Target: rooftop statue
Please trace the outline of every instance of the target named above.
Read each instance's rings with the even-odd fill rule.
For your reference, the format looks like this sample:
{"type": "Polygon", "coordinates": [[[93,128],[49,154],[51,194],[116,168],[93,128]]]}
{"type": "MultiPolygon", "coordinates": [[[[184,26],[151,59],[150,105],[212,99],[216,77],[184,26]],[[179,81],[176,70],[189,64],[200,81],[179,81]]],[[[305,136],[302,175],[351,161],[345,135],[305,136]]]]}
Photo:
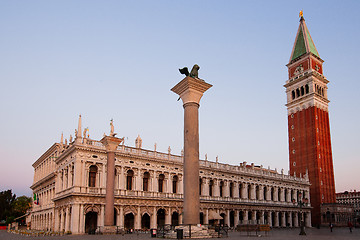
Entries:
{"type": "Polygon", "coordinates": [[[113,120],[112,118],[110,121],[111,130],[110,128],[110,135],[111,137],[115,137],[117,133],[114,133],[114,129],[113,120]]]}
{"type": "Polygon", "coordinates": [[[192,69],[190,73],[189,72],[187,67],[185,67],[181,69],[179,69],[179,70],[181,74],[186,74],[184,75],[189,76],[193,78],[199,79],[198,76],[198,70],[201,68],[196,64],[195,64],[192,69]]]}

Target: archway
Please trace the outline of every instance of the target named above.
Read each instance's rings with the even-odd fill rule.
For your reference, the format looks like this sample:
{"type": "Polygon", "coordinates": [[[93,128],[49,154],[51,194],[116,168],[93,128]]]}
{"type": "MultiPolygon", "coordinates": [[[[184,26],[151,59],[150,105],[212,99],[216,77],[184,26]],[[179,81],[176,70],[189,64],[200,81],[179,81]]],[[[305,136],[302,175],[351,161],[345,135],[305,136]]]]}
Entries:
{"type": "Polygon", "coordinates": [[[248,223],[253,224],[254,224],[252,220],[253,218],[252,217],[253,213],[250,211],[248,211],[248,223]]]}
{"type": "Polygon", "coordinates": [[[203,226],[204,222],[204,213],[202,212],[200,212],[200,224],[202,224],[203,226]]]}
{"type": "Polygon", "coordinates": [[[94,232],[96,230],[97,226],[97,212],[89,211],[91,212],[86,213],[85,218],[85,232],[87,233],[94,232]]]}
{"type": "Polygon", "coordinates": [[[114,221],[114,226],[118,225],[117,224],[117,211],[115,207],[114,210],[114,218],[113,223],[114,221]]]}
{"type": "Polygon", "coordinates": [[[268,212],[264,212],[264,224],[269,224],[268,219],[268,212]]]}
{"type": "Polygon", "coordinates": [[[290,227],[289,217],[289,213],[287,212],[285,212],[285,223],[286,227],[290,227]]]}
{"type": "Polygon", "coordinates": [[[244,217],[244,213],[245,212],[241,211],[239,213],[239,221],[242,225],[243,223],[244,217]]]}
{"type": "Polygon", "coordinates": [[[235,223],[235,213],[236,212],[232,211],[230,213],[230,227],[234,227],[235,223]]]}
{"type": "Polygon", "coordinates": [[[125,230],[134,229],[134,215],[133,213],[129,213],[125,215],[124,222],[124,226],[125,230]]]}
{"type": "Polygon", "coordinates": [[[261,213],[260,212],[256,212],[256,223],[259,224],[260,224],[261,217],[261,213]]]}
{"type": "Polygon", "coordinates": [[[171,219],[171,225],[174,226],[178,226],[179,224],[179,216],[178,212],[173,212],[171,219]]]}
{"type": "Polygon", "coordinates": [[[220,220],[220,225],[225,225],[225,217],[226,217],[225,213],[221,213],[220,216],[223,218],[221,219],[220,220]]]}
{"type": "Polygon", "coordinates": [[[165,224],[165,210],[163,209],[159,209],[157,212],[157,220],[158,226],[164,226],[165,224]]]}
{"type": "Polygon", "coordinates": [[[146,213],[142,216],[141,221],[141,227],[143,230],[147,230],[150,229],[150,216],[146,213]]]}
{"type": "Polygon", "coordinates": [[[271,212],[271,218],[272,226],[275,226],[276,225],[275,220],[276,219],[275,216],[275,212],[271,212]]]}

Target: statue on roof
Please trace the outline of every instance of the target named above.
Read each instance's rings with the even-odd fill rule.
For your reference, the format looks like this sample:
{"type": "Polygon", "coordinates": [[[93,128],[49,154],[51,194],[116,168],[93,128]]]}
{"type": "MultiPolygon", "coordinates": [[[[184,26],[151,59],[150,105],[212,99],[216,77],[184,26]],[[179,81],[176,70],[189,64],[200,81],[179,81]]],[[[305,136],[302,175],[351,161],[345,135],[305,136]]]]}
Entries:
{"type": "Polygon", "coordinates": [[[192,69],[190,73],[189,72],[188,68],[186,67],[185,67],[181,69],[179,69],[179,71],[180,73],[193,78],[199,79],[198,76],[198,70],[201,68],[196,64],[195,64],[192,69]]]}
{"type": "Polygon", "coordinates": [[[136,148],[142,148],[142,140],[140,136],[139,134],[135,141],[135,144],[136,148]]]}
{"type": "Polygon", "coordinates": [[[86,138],[86,133],[88,130],[88,128],[85,128],[83,132],[83,138],[86,138]]]}
{"type": "Polygon", "coordinates": [[[113,119],[111,119],[110,122],[111,130],[110,131],[110,135],[111,137],[115,137],[116,136],[116,132],[115,134],[114,131],[113,119]]]}

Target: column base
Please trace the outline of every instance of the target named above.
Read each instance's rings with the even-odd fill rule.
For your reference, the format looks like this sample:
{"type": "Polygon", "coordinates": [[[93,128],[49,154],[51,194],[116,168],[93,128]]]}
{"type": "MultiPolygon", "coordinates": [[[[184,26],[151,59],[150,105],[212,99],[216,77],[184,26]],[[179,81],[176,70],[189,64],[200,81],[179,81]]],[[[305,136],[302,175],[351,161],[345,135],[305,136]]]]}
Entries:
{"type": "Polygon", "coordinates": [[[115,226],[104,226],[101,230],[102,234],[116,234],[117,232],[117,227],[115,226]]]}
{"type": "Polygon", "coordinates": [[[181,226],[176,226],[174,230],[170,230],[166,231],[164,237],[167,238],[175,239],[177,238],[178,230],[182,230],[183,238],[190,238],[190,234],[191,234],[191,238],[203,239],[212,238],[218,238],[219,234],[214,230],[216,229],[211,229],[206,226],[202,225],[191,225],[191,231],[190,229],[190,225],[183,225],[181,226]]]}

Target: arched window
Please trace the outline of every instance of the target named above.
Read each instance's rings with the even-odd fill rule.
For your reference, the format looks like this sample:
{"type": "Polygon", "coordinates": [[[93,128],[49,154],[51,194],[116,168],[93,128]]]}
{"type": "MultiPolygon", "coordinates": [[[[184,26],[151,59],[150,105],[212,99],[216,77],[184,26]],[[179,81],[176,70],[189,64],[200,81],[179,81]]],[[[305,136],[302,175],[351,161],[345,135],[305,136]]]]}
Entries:
{"type": "Polygon", "coordinates": [[[271,201],[274,201],[274,188],[271,188],[271,201]]]}
{"type": "Polygon", "coordinates": [[[143,178],[143,191],[149,191],[149,182],[150,176],[149,172],[145,172],[143,178]]]}
{"type": "Polygon", "coordinates": [[[285,202],[288,202],[289,201],[288,196],[288,190],[286,187],[284,193],[285,197],[284,195],[285,199],[285,202]]]}
{"type": "Polygon", "coordinates": [[[305,86],[305,93],[308,94],[309,92],[309,85],[307,83],[305,86]]]}
{"type": "Polygon", "coordinates": [[[241,183],[239,183],[239,198],[243,198],[243,195],[242,190],[243,184],[241,183]]]}
{"type": "Polygon", "coordinates": [[[249,183],[247,191],[248,189],[247,193],[248,191],[248,199],[251,199],[251,186],[249,183]]]}
{"type": "Polygon", "coordinates": [[[163,190],[164,181],[165,177],[164,174],[160,174],[158,180],[158,190],[159,192],[163,192],[164,188],[163,190]]]}
{"type": "Polygon", "coordinates": [[[296,89],[296,97],[299,97],[300,95],[300,90],[298,89],[296,89]]]}
{"type": "Polygon", "coordinates": [[[115,175],[114,180],[114,188],[117,189],[118,187],[118,183],[117,179],[118,175],[116,167],[114,170],[114,177],[115,175]]]}
{"type": "Polygon", "coordinates": [[[221,181],[219,186],[220,190],[219,188],[220,192],[220,197],[223,197],[223,191],[224,183],[225,182],[221,181]]]}
{"type": "Polygon", "coordinates": [[[202,179],[200,176],[199,181],[199,194],[201,197],[202,193],[202,179]]]}
{"type": "Polygon", "coordinates": [[[211,181],[210,179],[209,184],[209,196],[213,196],[213,184],[214,184],[212,179],[211,181]]]}
{"type": "Polygon", "coordinates": [[[178,177],[176,174],[173,178],[172,185],[173,190],[172,188],[173,192],[173,193],[177,193],[177,189],[178,177]]]}
{"type": "Polygon", "coordinates": [[[126,189],[128,190],[132,190],[133,188],[132,184],[133,180],[134,172],[132,170],[128,170],[127,172],[126,183],[126,189]]]}
{"type": "Polygon", "coordinates": [[[292,94],[292,99],[295,99],[295,91],[293,89],[292,94]]]}
{"type": "Polygon", "coordinates": [[[89,172],[89,181],[88,183],[89,187],[95,187],[96,185],[96,180],[97,170],[98,170],[97,166],[93,165],[91,167],[90,165],[89,172]]]}
{"type": "Polygon", "coordinates": [[[233,189],[234,185],[232,181],[229,186],[229,189],[230,197],[234,197],[233,194],[233,189]]]}
{"type": "Polygon", "coordinates": [[[278,188],[278,201],[281,201],[281,188],[278,188]]]}
{"type": "Polygon", "coordinates": [[[263,189],[263,199],[266,200],[268,199],[266,197],[267,193],[267,189],[266,185],[263,189]]]}
{"type": "Polygon", "coordinates": [[[260,198],[260,190],[259,186],[256,186],[256,200],[259,200],[260,198]]]}
{"type": "Polygon", "coordinates": [[[305,90],[303,86],[301,88],[301,95],[302,97],[305,93],[305,90]]]}

